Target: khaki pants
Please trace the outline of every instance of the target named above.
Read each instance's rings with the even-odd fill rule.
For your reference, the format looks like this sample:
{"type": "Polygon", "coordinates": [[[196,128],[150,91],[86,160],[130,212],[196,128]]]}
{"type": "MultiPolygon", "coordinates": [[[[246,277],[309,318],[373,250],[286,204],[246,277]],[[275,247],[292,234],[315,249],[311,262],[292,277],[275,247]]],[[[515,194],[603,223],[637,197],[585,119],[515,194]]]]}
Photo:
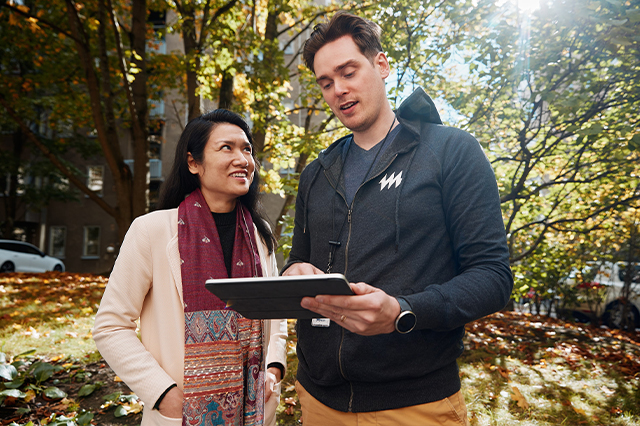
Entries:
{"type": "Polygon", "coordinates": [[[439,401],[413,406],[396,409],[372,412],[360,413],[343,412],[331,409],[320,402],[308,393],[300,383],[296,381],[296,388],[302,411],[302,426],[399,426],[403,425],[410,426],[469,426],[466,407],[461,391],[449,397],[439,401]]]}

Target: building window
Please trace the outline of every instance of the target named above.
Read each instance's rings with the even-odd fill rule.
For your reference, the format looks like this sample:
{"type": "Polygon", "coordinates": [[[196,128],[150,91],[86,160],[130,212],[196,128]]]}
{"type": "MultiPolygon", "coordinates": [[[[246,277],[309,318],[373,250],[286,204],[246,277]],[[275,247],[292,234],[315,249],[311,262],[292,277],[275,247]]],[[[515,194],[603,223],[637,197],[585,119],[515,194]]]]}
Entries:
{"type": "Polygon", "coordinates": [[[49,247],[49,255],[61,259],[65,259],[66,239],[66,231],[67,231],[65,226],[50,226],[49,247]]]}
{"type": "Polygon", "coordinates": [[[84,226],[83,252],[83,258],[99,258],[100,236],[100,226],[84,226]]]}
{"type": "Polygon", "coordinates": [[[87,171],[87,186],[91,191],[95,192],[99,195],[102,196],[104,177],[104,166],[88,166],[87,171]]]}

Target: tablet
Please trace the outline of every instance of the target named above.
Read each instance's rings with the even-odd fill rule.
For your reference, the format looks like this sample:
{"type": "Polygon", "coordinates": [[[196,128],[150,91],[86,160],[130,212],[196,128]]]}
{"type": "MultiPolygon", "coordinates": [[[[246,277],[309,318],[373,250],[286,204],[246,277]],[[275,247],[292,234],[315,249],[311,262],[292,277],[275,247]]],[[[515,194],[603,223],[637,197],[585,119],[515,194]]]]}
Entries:
{"type": "Polygon", "coordinates": [[[280,319],[289,318],[302,319],[321,318],[322,316],[300,306],[301,299],[308,296],[313,297],[320,294],[339,295],[352,295],[353,293],[344,274],[328,274],[270,277],[218,279],[206,280],[205,288],[226,303],[228,307],[235,310],[248,319],[280,319]]]}

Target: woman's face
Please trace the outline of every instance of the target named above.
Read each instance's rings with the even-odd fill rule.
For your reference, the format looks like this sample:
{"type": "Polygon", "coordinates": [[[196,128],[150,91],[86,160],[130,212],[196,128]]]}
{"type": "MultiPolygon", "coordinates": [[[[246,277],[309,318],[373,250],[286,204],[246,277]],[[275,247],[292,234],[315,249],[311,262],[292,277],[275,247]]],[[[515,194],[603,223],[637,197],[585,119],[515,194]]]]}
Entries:
{"type": "Polygon", "coordinates": [[[247,193],[252,182],[255,165],[252,155],[252,147],[244,131],[238,126],[228,123],[218,123],[213,129],[203,152],[203,158],[201,163],[197,163],[190,153],[188,153],[188,162],[190,172],[198,175],[203,195],[211,211],[221,213],[233,211],[237,198],[247,193]]]}

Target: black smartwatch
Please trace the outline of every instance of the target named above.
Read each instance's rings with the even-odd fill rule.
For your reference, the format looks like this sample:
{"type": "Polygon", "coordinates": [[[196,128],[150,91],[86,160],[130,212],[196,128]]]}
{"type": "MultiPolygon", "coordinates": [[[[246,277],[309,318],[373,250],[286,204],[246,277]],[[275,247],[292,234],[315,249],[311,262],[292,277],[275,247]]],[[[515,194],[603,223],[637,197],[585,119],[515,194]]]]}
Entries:
{"type": "Polygon", "coordinates": [[[407,300],[401,297],[396,297],[396,300],[399,302],[401,310],[398,316],[395,321],[395,330],[402,334],[406,334],[413,330],[416,324],[417,320],[415,313],[411,309],[411,307],[407,300]]]}

